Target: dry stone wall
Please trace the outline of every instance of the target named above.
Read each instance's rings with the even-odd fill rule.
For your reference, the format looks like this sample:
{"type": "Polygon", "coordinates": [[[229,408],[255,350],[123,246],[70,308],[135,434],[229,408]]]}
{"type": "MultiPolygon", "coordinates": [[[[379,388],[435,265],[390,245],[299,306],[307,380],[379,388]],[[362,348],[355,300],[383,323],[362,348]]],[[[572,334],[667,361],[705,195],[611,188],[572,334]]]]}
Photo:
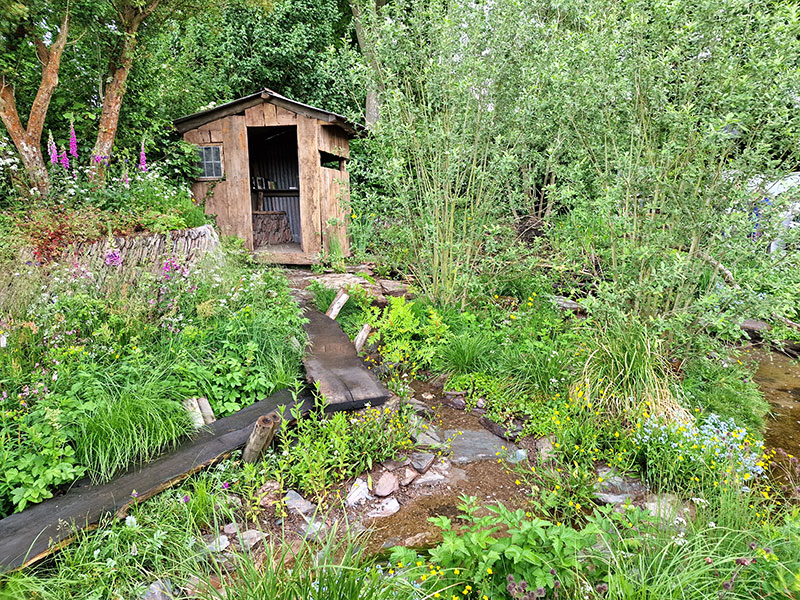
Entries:
{"type": "Polygon", "coordinates": [[[209,253],[220,251],[220,242],[218,234],[210,224],[195,228],[171,231],[164,234],[147,233],[101,240],[96,242],[75,244],[65,253],[64,260],[77,262],[92,269],[112,266],[124,271],[158,270],[165,259],[171,257],[179,257],[192,263],[209,253]]]}

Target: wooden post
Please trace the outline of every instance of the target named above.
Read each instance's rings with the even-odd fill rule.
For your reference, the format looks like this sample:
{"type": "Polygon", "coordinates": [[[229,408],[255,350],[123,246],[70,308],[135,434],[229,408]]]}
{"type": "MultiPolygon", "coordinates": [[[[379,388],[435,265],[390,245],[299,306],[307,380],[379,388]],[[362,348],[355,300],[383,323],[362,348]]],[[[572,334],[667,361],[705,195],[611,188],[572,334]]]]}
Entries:
{"type": "Polygon", "coordinates": [[[187,398],[181,403],[187,412],[192,421],[193,426],[198,429],[204,426],[204,419],[197,400],[196,398],[187,398]]]}
{"type": "Polygon", "coordinates": [[[263,415],[257,419],[252,432],[246,444],[242,454],[242,458],[245,463],[255,463],[260,457],[264,450],[271,442],[275,434],[280,423],[280,417],[274,412],[267,415],[263,415]]]}
{"type": "Polygon", "coordinates": [[[329,308],[326,312],[326,315],[332,319],[336,319],[339,313],[349,298],[349,296],[342,287],[338,292],[336,296],[332,302],[329,308]]]}
{"type": "Polygon", "coordinates": [[[196,398],[198,406],[203,418],[204,424],[208,425],[216,421],[216,418],[213,411],[207,398],[203,397],[196,398]]]}
{"type": "Polygon", "coordinates": [[[372,327],[368,324],[364,324],[355,339],[354,342],[355,349],[357,353],[360,353],[367,339],[372,331],[372,327]]]}

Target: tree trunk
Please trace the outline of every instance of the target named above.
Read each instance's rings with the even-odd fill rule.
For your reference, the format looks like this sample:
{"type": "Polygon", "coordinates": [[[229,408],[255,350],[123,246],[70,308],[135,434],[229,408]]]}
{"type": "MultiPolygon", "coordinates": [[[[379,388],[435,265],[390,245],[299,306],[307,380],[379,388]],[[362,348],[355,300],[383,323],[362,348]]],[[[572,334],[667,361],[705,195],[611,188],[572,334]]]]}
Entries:
{"type": "Polygon", "coordinates": [[[116,135],[121,107],[126,88],[127,79],[132,68],[137,41],[138,30],[141,25],[159,6],[162,0],[152,0],[146,7],[140,7],[135,3],[131,3],[119,12],[120,23],[124,32],[123,44],[119,54],[113,65],[111,75],[111,81],[106,84],[96,141],[92,154],[96,157],[109,157],[112,151],[116,135]]]}
{"type": "Polygon", "coordinates": [[[107,83],[99,123],[99,127],[95,145],[92,153],[94,157],[110,157],[117,130],[122,101],[126,90],[127,79],[133,63],[134,53],[137,44],[136,33],[141,21],[137,20],[130,24],[131,29],[126,29],[123,45],[118,61],[112,72],[111,81],[107,83]]]}
{"type": "MultiPolygon", "coordinates": [[[[356,33],[356,38],[359,46],[362,52],[365,56],[373,73],[373,83],[367,91],[365,113],[365,123],[367,128],[371,128],[379,119],[380,108],[378,92],[380,88],[380,74],[378,62],[367,38],[366,32],[363,24],[361,12],[358,4],[358,0],[350,0],[350,4],[356,33]]],[[[386,0],[375,0],[375,9],[376,14],[386,3],[386,0]]]]}
{"type": "Polygon", "coordinates": [[[37,54],[42,64],[42,74],[41,81],[32,105],[28,119],[27,127],[23,127],[18,112],[13,85],[4,79],[0,80],[0,116],[20,156],[31,184],[40,194],[45,195],[49,187],[49,180],[41,149],[41,138],[45,120],[51,99],[57,85],[61,59],[67,41],[69,25],[69,12],[64,16],[57,38],[48,48],[40,39],[34,40],[37,54]]]}

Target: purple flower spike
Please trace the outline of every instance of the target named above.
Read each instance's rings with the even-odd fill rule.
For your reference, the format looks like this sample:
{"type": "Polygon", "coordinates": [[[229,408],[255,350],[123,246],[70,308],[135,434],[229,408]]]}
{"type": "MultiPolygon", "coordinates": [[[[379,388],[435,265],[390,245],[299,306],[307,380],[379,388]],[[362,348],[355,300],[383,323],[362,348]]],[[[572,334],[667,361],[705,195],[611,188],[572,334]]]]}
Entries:
{"type": "Polygon", "coordinates": [[[50,163],[54,165],[58,163],[58,153],[56,145],[53,139],[52,132],[49,132],[47,147],[50,159],[50,163]]]}
{"type": "Polygon", "coordinates": [[[144,140],[142,140],[141,148],[140,150],[140,154],[139,167],[142,172],[147,172],[147,167],[146,156],[145,151],[144,140]]]}
{"type": "Polygon", "coordinates": [[[65,170],[69,170],[70,166],[69,157],[68,159],[67,153],[66,151],[62,151],[59,157],[59,159],[60,163],[65,170]]]}
{"type": "Polygon", "coordinates": [[[78,156],[77,149],[77,141],[73,123],[71,123],[70,128],[69,150],[69,154],[75,158],[79,157],[78,156]]]}
{"type": "Polygon", "coordinates": [[[184,503],[188,503],[190,499],[189,496],[190,495],[184,495],[182,499],[182,500],[184,503]]]}

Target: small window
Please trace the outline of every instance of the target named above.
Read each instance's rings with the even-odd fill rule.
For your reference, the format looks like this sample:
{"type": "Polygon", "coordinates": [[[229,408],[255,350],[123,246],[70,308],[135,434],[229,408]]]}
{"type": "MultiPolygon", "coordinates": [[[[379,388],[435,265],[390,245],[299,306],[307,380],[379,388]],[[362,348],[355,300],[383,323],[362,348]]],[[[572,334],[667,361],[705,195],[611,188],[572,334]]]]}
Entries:
{"type": "Polygon", "coordinates": [[[201,170],[200,178],[205,179],[217,179],[222,177],[223,173],[221,151],[221,146],[202,146],[198,148],[199,156],[199,160],[198,165],[201,170]]]}

